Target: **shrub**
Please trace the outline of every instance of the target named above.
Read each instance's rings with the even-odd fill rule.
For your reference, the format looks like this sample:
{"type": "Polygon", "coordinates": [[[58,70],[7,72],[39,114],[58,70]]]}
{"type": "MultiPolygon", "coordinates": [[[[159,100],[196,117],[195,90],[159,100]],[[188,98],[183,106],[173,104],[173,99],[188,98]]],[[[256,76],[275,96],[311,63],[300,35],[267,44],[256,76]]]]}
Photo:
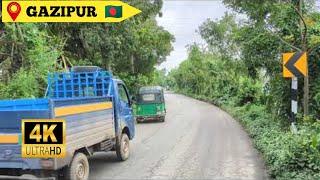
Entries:
{"type": "Polygon", "coordinates": [[[39,97],[41,93],[42,94],[44,90],[43,89],[39,89],[39,83],[36,78],[36,75],[31,72],[28,72],[22,69],[17,73],[15,74],[10,82],[7,86],[3,85],[0,84],[0,95],[1,99],[6,99],[10,98],[11,99],[24,97],[25,98],[30,98],[39,97]]]}
{"type": "Polygon", "coordinates": [[[277,179],[319,179],[320,175],[320,123],[316,122],[312,124],[303,124],[299,126],[299,134],[293,134],[289,131],[281,128],[280,120],[273,119],[266,111],[265,105],[248,104],[244,106],[235,108],[230,106],[224,107],[242,123],[249,134],[253,139],[253,141],[257,149],[262,152],[271,177],[277,179]]]}

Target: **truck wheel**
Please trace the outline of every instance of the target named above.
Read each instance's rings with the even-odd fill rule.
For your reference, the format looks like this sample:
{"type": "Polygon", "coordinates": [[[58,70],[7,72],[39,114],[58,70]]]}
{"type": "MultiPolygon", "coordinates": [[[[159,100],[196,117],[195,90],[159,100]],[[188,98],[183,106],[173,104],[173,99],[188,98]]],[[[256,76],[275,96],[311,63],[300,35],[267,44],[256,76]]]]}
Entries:
{"type": "Polygon", "coordinates": [[[121,139],[119,145],[117,145],[116,152],[117,156],[120,161],[124,161],[128,159],[130,154],[130,150],[129,141],[130,141],[128,135],[125,133],[124,132],[121,136],[121,139]]]}
{"type": "Polygon", "coordinates": [[[67,167],[67,173],[66,171],[67,179],[70,180],[87,180],[89,176],[89,163],[86,155],[82,153],[77,153],[74,157],[69,167],[67,167]]]}

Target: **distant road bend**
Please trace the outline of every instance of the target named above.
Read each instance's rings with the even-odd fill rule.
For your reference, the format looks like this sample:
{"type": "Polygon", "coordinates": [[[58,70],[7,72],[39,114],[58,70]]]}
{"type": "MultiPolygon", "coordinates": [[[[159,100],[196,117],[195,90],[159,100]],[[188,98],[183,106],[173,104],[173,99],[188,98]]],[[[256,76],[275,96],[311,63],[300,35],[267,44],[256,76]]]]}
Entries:
{"type": "Polygon", "coordinates": [[[253,147],[250,139],[239,124],[228,114],[213,105],[203,102],[181,95],[170,93],[165,94],[167,109],[166,123],[157,123],[157,122],[137,124],[136,129],[136,137],[131,144],[131,157],[125,162],[118,162],[114,153],[98,153],[90,159],[91,171],[90,179],[195,179],[267,179],[266,171],[262,161],[257,152],[253,147]]]}

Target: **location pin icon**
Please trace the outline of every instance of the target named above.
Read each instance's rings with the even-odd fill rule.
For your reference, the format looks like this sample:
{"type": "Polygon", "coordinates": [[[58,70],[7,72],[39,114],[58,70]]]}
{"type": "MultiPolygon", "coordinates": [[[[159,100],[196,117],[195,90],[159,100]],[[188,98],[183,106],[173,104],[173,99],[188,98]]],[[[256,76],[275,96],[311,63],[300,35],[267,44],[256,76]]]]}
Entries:
{"type": "Polygon", "coordinates": [[[13,21],[15,21],[21,10],[21,8],[20,4],[19,4],[16,2],[12,2],[8,4],[7,9],[7,10],[13,21]]]}

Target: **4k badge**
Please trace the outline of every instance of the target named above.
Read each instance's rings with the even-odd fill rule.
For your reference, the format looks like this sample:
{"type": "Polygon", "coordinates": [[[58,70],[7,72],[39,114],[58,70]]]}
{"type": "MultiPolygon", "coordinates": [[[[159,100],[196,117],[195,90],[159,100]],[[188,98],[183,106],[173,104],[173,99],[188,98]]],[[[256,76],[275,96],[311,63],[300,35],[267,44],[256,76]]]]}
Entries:
{"type": "Polygon", "coordinates": [[[63,120],[47,119],[49,120],[22,120],[22,140],[21,153],[23,158],[61,158],[65,157],[66,152],[66,128],[65,121],[63,120]]]}

